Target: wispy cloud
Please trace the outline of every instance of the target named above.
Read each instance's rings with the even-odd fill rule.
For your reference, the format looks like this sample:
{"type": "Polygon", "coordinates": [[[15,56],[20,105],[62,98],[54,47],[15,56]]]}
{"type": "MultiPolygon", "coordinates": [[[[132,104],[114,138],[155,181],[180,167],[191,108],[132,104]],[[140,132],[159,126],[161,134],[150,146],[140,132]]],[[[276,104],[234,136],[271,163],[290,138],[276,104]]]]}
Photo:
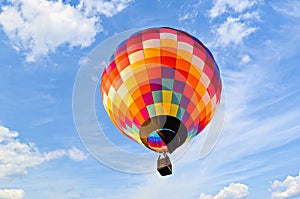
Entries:
{"type": "Polygon", "coordinates": [[[51,117],[47,117],[45,118],[39,118],[38,121],[36,121],[31,125],[35,126],[39,126],[44,125],[50,123],[55,119],[51,117]]]}
{"type": "Polygon", "coordinates": [[[250,8],[258,2],[255,0],[246,0],[242,1],[238,0],[215,0],[214,2],[214,6],[209,11],[209,15],[211,18],[215,18],[225,13],[233,11],[237,13],[241,13],[250,8]]]}
{"type": "Polygon", "coordinates": [[[178,18],[179,22],[184,22],[186,24],[190,24],[194,23],[198,16],[199,16],[200,12],[200,6],[203,4],[201,3],[203,2],[200,1],[196,2],[184,4],[181,7],[178,11],[178,18]]]}
{"type": "Polygon", "coordinates": [[[272,198],[275,199],[289,199],[296,198],[300,197],[300,172],[299,175],[294,177],[292,176],[287,176],[285,180],[282,181],[276,180],[272,183],[272,198]]]}
{"type": "Polygon", "coordinates": [[[73,5],[60,1],[19,0],[9,0],[7,4],[2,5],[0,11],[0,22],[6,35],[8,36],[10,43],[15,49],[23,54],[24,53],[28,62],[34,61],[40,57],[56,51],[58,47],[67,46],[71,48],[76,46],[85,47],[91,45],[97,33],[103,30],[100,23],[101,22],[100,17],[102,15],[110,17],[123,10],[132,0],[93,1],[95,0],[80,0],[78,5],[73,5]]]}
{"type": "Polygon", "coordinates": [[[257,30],[257,28],[248,25],[247,22],[243,22],[238,16],[238,18],[228,17],[224,22],[217,27],[216,28],[214,32],[215,32],[217,39],[217,45],[222,46],[226,46],[232,43],[236,45],[241,44],[244,38],[248,37],[249,35],[257,30]]]}
{"type": "Polygon", "coordinates": [[[87,159],[87,155],[83,152],[75,147],[72,147],[74,148],[68,150],[68,155],[70,158],[71,159],[75,161],[81,161],[87,159]]]}
{"type": "Polygon", "coordinates": [[[199,198],[200,199],[243,199],[247,198],[250,192],[249,191],[249,187],[246,185],[238,183],[231,183],[229,186],[225,187],[221,190],[220,189],[219,193],[214,196],[213,195],[209,195],[202,193],[201,194],[199,198]]]}
{"type": "Polygon", "coordinates": [[[133,0],[114,0],[106,1],[100,0],[102,1],[96,0],[80,0],[80,2],[77,7],[79,10],[83,11],[86,15],[90,16],[94,16],[100,13],[106,16],[107,17],[111,17],[116,14],[122,11],[123,10],[133,2],[133,0]]]}
{"type": "Polygon", "coordinates": [[[242,55],[241,58],[241,64],[246,64],[250,62],[251,61],[251,57],[249,55],[245,54],[246,55],[242,55]]]}
{"type": "Polygon", "coordinates": [[[3,199],[23,199],[25,196],[25,191],[21,189],[0,189],[0,198],[3,199]]]}
{"type": "Polygon", "coordinates": [[[271,3],[272,8],[276,11],[282,14],[287,16],[299,18],[300,16],[300,2],[297,0],[290,0],[286,1],[277,1],[273,3],[271,3]]]}
{"type": "Polygon", "coordinates": [[[260,16],[258,11],[254,10],[253,6],[259,2],[255,1],[251,1],[247,0],[245,1],[233,0],[235,1],[227,0],[216,0],[213,7],[208,11],[211,22],[215,22],[215,19],[219,19],[219,22],[213,24],[212,31],[215,35],[216,40],[215,43],[216,46],[226,46],[230,44],[238,45],[242,43],[244,39],[246,39],[250,34],[254,33],[258,28],[252,23],[260,20],[260,16]]]}
{"type": "Polygon", "coordinates": [[[19,133],[17,132],[11,131],[7,128],[0,126],[0,178],[2,178],[17,175],[22,175],[27,174],[29,168],[33,168],[45,162],[52,160],[61,158],[67,155],[71,159],[75,161],[80,161],[86,159],[87,157],[83,152],[78,149],[74,147],[68,150],[60,149],[48,152],[40,152],[38,148],[35,144],[31,142],[27,143],[24,143],[19,140],[19,133]]]}

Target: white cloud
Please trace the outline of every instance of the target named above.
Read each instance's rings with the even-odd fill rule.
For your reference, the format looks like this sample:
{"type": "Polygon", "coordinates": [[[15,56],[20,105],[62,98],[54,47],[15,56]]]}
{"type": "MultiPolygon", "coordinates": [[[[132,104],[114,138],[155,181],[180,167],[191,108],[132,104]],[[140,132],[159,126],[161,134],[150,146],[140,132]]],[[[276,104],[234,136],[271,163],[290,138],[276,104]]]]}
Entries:
{"type": "Polygon", "coordinates": [[[18,138],[20,133],[10,131],[9,129],[2,126],[0,126],[0,178],[16,175],[22,175],[27,173],[29,168],[35,167],[47,161],[60,158],[67,156],[73,160],[78,161],[86,159],[86,155],[81,151],[74,147],[72,149],[68,150],[61,149],[43,153],[39,151],[35,144],[30,142],[28,143],[22,143],[18,138]]]}
{"type": "Polygon", "coordinates": [[[128,0],[96,1],[92,0],[81,0],[77,6],[73,6],[60,0],[58,1],[36,0],[8,0],[9,3],[1,7],[2,11],[0,14],[0,23],[2,26],[5,33],[8,37],[12,46],[18,51],[25,54],[27,62],[34,61],[40,57],[55,52],[58,47],[67,46],[72,48],[76,46],[83,47],[89,46],[94,40],[95,35],[102,30],[100,23],[100,15],[104,15],[109,17],[115,15],[126,7],[132,1],[128,0]]]}
{"type": "Polygon", "coordinates": [[[101,30],[97,25],[97,17],[92,17],[88,18],[73,7],[60,1],[30,0],[19,0],[10,2],[12,4],[2,7],[3,11],[0,15],[0,24],[2,24],[4,31],[9,38],[14,47],[19,50],[25,51],[27,61],[33,61],[40,56],[48,54],[50,52],[54,52],[58,46],[67,45],[71,47],[76,46],[85,47],[91,44],[97,32],[101,30]]]}
{"type": "Polygon", "coordinates": [[[184,21],[186,20],[191,22],[195,22],[193,21],[197,18],[198,14],[198,11],[197,10],[193,10],[182,14],[181,16],[180,14],[178,20],[180,21],[184,21]]]}
{"type": "Polygon", "coordinates": [[[286,199],[299,198],[300,196],[300,172],[299,175],[295,177],[291,176],[287,176],[287,178],[283,181],[275,180],[272,184],[272,198],[275,199],[286,199]]]}
{"type": "Polygon", "coordinates": [[[297,0],[291,0],[287,1],[276,1],[276,3],[272,3],[271,5],[274,10],[284,15],[290,16],[293,17],[300,17],[300,2],[297,0]]]}
{"type": "Polygon", "coordinates": [[[260,16],[258,11],[253,11],[251,12],[247,12],[240,15],[241,19],[246,20],[251,20],[249,21],[253,20],[260,21],[260,16]]]}
{"type": "Polygon", "coordinates": [[[244,22],[239,18],[228,17],[226,21],[216,28],[215,33],[216,33],[217,41],[217,46],[226,46],[232,43],[236,45],[241,44],[244,38],[245,38],[257,30],[257,28],[249,26],[246,22],[244,22]]]}
{"type": "Polygon", "coordinates": [[[242,44],[243,40],[247,38],[251,34],[255,32],[258,28],[252,24],[255,22],[260,21],[260,15],[258,11],[254,10],[253,6],[259,2],[255,1],[246,0],[242,1],[238,0],[216,0],[213,7],[209,11],[209,16],[213,23],[215,18],[219,17],[220,20],[215,24],[212,25],[212,31],[215,35],[216,40],[215,41],[215,46],[223,46],[225,47],[231,44],[237,45],[242,44]],[[226,17],[220,17],[223,13],[226,17]]]}
{"type": "Polygon", "coordinates": [[[75,161],[81,161],[87,159],[87,155],[86,154],[75,147],[72,147],[74,148],[68,150],[68,155],[70,158],[71,159],[75,161]]]}
{"type": "Polygon", "coordinates": [[[249,194],[249,187],[246,185],[238,183],[231,183],[228,187],[224,187],[223,189],[219,191],[219,193],[214,196],[201,193],[199,199],[242,199],[247,198],[247,197],[249,194]]]}
{"type": "Polygon", "coordinates": [[[24,190],[20,189],[0,189],[0,198],[3,199],[23,199],[25,197],[25,193],[24,190]]]}
{"type": "Polygon", "coordinates": [[[214,3],[214,5],[210,11],[209,10],[209,15],[211,18],[215,18],[231,10],[232,10],[235,12],[240,13],[250,8],[255,4],[258,3],[254,0],[253,1],[249,0],[242,0],[244,1],[238,0],[215,0],[214,3]]]}
{"type": "Polygon", "coordinates": [[[99,14],[99,13],[105,15],[106,17],[110,17],[120,12],[128,6],[134,0],[113,0],[109,1],[95,0],[81,0],[77,8],[78,8],[84,12],[85,12],[86,15],[91,16],[99,14]]]}
{"type": "Polygon", "coordinates": [[[178,21],[180,22],[184,22],[186,24],[190,24],[194,23],[201,12],[200,7],[201,9],[202,3],[201,1],[198,1],[198,3],[194,2],[193,3],[189,2],[183,3],[178,11],[178,21]]]}
{"type": "Polygon", "coordinates": [[[251,60],[250,56],[246,54],[247,55],[243,55],[241,58],[241,63],[244,64],[249,63],[251,60]]]}

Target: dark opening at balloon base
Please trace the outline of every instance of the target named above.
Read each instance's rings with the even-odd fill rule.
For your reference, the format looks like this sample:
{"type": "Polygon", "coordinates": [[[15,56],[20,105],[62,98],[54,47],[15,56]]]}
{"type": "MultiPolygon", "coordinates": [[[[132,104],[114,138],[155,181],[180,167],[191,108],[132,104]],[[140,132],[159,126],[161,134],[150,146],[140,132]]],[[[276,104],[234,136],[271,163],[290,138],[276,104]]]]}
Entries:
{"type": "Polygon", "coordinates": [[[143,144],[147,147],[157,152],[169,152],[170,154],[173,152],[184,143],[187,137],[187,130],[185,126],[181,122],[178,118],[172,116],[166,115],[160,115],[151,118],[143,123],[140,129],[140,138],[143,144]],[[164,148],[161,146],[166,146],[168,150],[164,151],[155,150],[157,148],[164,148]]]}
{"type": "Polygon", "coordinates": [[[160,155],[157,161],[157,169],[161,176],[165,176],[173,174],[172,173],[172,165],[169,157],[164,153],[164,155],[162,158],[160,155]]]}

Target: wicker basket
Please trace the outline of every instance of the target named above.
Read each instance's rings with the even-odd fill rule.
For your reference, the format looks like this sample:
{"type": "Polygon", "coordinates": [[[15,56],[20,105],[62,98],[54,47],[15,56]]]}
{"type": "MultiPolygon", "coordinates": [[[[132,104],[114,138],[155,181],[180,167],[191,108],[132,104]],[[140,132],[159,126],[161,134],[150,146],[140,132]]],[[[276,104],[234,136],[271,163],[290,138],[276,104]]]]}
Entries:
{"type": "Polygon", "coordinates": [[[164,155],[162,158],[160,155],[157,161],[157,169],[161,176],[171,175],[172,173],[172,165],[170,159],[167,155],[164,155]]]}

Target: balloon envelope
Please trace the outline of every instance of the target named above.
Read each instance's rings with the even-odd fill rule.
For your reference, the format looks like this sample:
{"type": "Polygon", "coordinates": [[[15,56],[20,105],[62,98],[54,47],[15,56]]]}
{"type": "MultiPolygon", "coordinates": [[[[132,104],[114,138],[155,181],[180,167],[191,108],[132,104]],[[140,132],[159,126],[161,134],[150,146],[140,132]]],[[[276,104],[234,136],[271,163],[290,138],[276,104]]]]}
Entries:
{"type": "Polygon", "coordinates": [[[168,152],[172,153],[177,148],[197,135],[204,129],[211,120],[220,101],[220,98],[222,86],[219,69],[210,51],[196,38],[183,31],[165,27],[160,28],[151,28],[135,33],[119,45],[112,55],[108,65],[103,72],[101,84],[100,88],[104,106],[111,120],[114,124],[124,135],[156,152],[168,152]]]}

